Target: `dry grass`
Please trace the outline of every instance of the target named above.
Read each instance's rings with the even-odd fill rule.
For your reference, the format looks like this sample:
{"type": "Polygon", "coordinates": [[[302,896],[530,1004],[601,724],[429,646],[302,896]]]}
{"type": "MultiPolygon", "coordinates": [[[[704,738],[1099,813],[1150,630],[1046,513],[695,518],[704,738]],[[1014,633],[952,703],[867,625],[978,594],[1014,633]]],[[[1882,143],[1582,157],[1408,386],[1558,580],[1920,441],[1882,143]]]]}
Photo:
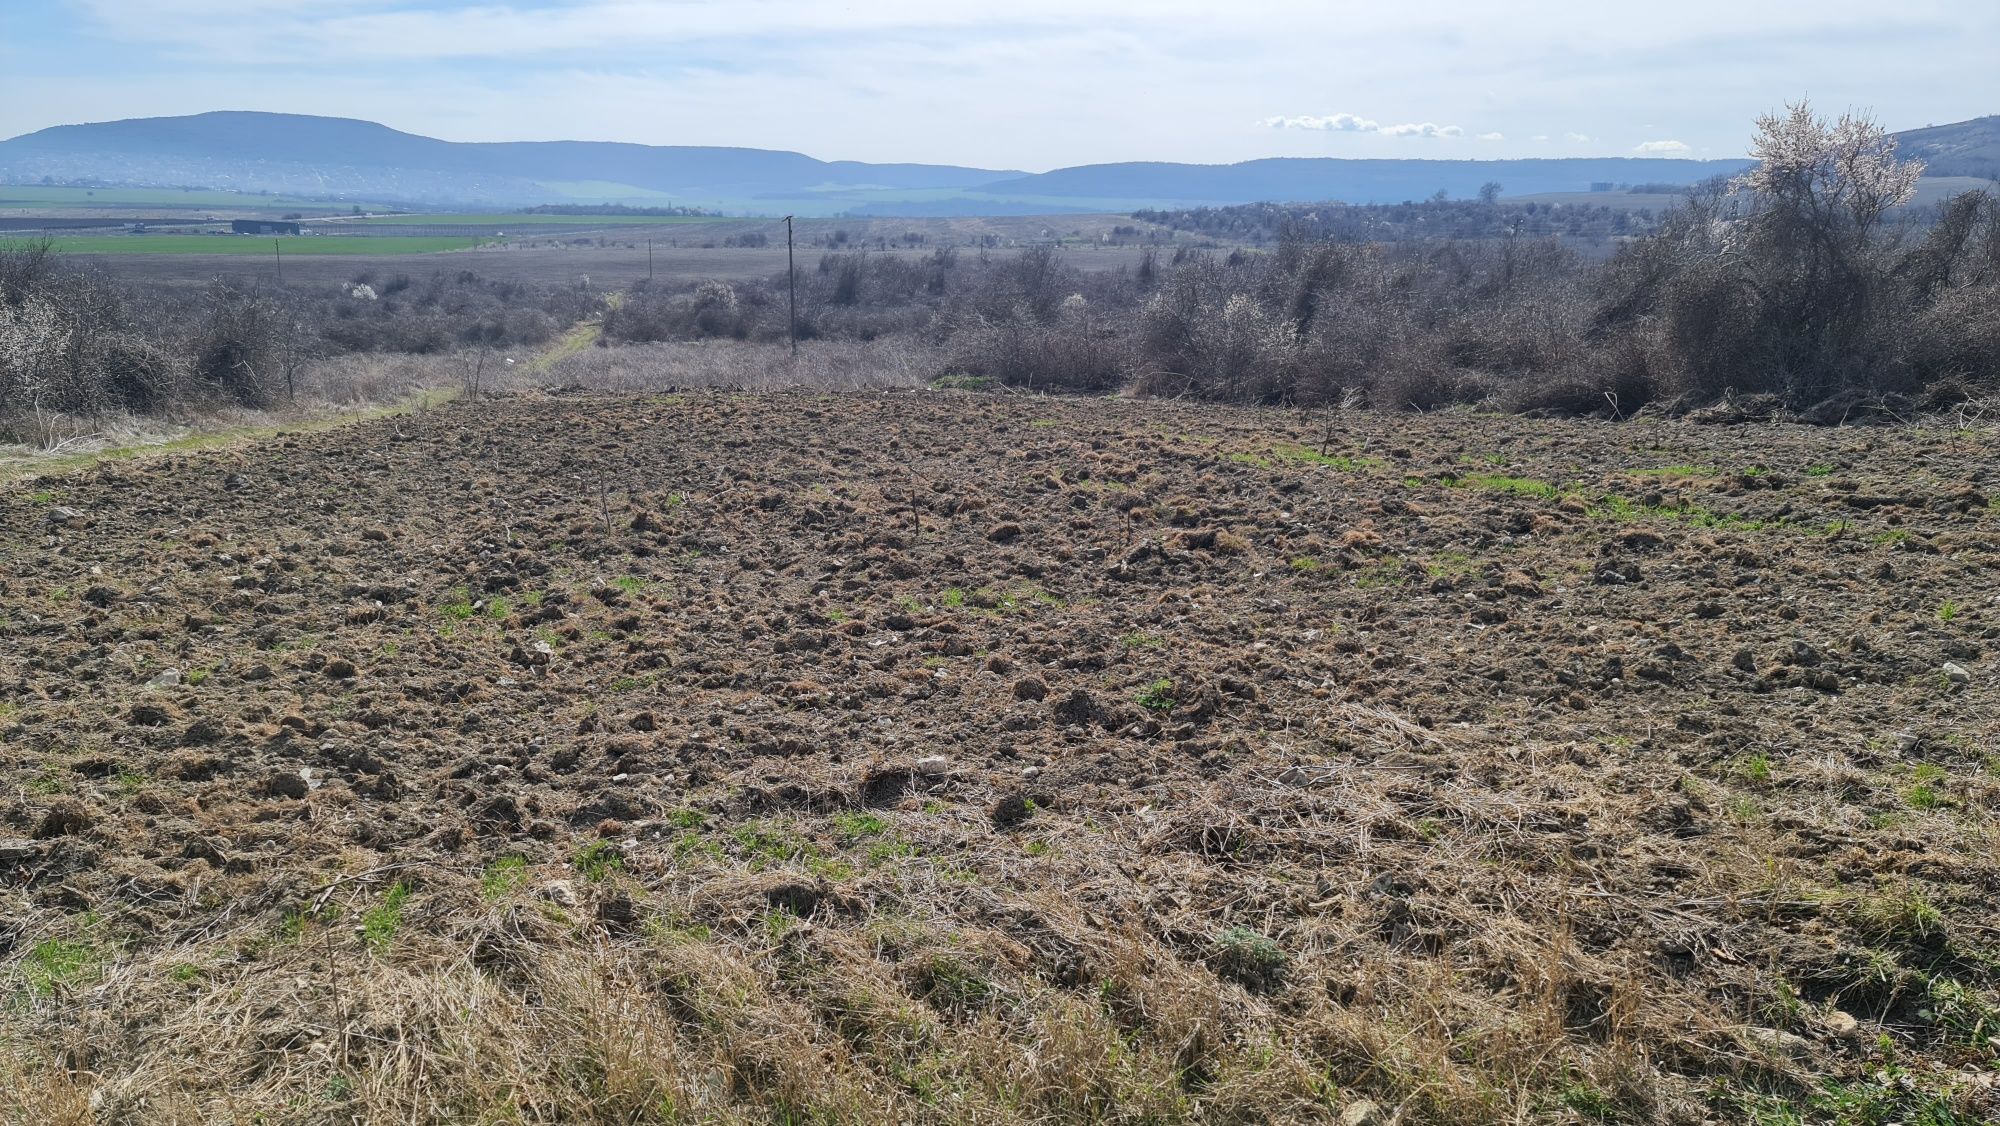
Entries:
{"type": "Polygon", "coordinates": [[[185,452],[262,440],[283,431],[311,430],[434,406],[463,391],[476,358],[471,355],[427,356],[355,354],[324,361],[307,370],[294,403],[268,410],[227,407],[150,416],[121,412],[45,418],[33,442],[0,442],[0,481],[31,475],[65,472],[96,461],[185,452]],[[45,434],[59,435],[59,441],[47,441],[45,434]]]}
{"type": "MultiPolygon", "coordinates": [[[[809,341],[800,344],[796,358],[786,344],[727,341],[673,342],[586,349],[563,358],[543,372],[533,373],[528,384],[616,391],[651,391],[691,388],[767,390],[801,387],[832,390],[905,389],[924,385],[937,373],[937,355],[930,347],[901,337],[871,341],[809,341]]],[[[506,386],[524,385],[518,376],[506,386]]]]}

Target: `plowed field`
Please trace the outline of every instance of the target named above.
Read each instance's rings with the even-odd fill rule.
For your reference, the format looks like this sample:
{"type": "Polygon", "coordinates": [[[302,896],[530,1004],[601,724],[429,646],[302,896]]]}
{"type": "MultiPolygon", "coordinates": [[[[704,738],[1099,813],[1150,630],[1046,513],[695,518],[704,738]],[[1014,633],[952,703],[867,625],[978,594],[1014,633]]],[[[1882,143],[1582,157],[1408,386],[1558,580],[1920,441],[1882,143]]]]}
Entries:
{"type": "Polygon", "coordinates": [[[1991,432],[1341,415],[927,393],[886,396],[529,396],[15,483],[0,493],[0,1084],[14,1122],[713,1121],[1981,1122],[1994,1120],[1999,967],[2000,533],[1991,432]]]}

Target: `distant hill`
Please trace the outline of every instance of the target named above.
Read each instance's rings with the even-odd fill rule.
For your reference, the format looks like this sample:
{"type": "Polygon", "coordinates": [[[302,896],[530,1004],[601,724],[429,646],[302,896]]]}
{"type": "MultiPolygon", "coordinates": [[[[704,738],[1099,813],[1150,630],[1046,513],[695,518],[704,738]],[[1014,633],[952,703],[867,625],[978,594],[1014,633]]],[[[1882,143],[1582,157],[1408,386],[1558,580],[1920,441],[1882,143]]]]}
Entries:
{"type": "Polygon", "coordinates": [[[54,127],[0,143],[0,176],[20,182],[83,180],[375,198],[438,204],[532,204],[564,201],[748,205],[758,197],[840,191],[946,191],[965,188],[1019,173],[948,166],[821,161],[795,152],[720,147],[658,146],[601,142],[458,143],[437,140],[358,120],[250,112],[214,112],[185,117],[140,119],[54,127]]]}
{"type": "MultiPolygon", "coordinates": [[[[1472,197],[1485,182],[1498,181],[1508,196],[1586,192],[1607,185],[1647,184],[1666,190],[1747,168],[1747,160],[1580,158],[1495,161],[1301,158],[1255,160],[1234,164],[1121,163],[1079,166],[1037,174],[954,166],[825,161],[794,152],[722,147],[663,146],[577,141],[472,143],[439,141],[359,120],[250,112],[217,113],[60,126],[0,142],[0,182],[109,184],[265,191],[328,198],[388,200],[423,206],[517,206],[550,203],[680,204],[748,214],[963,215],[1055,214],[1285,201],[1394,203],[1434,196],[1472,197]]],[[[2000,173],[2000,116],[1899,134],[1905,151],[1929,160],[1931,175],[1989,177],[2000,173]]]]}
{"type": "Polygon", "coordinates": [[[1992,115],[1957,123],[1912,130],[1897,134],[1900,155],[1918,157],[1926,162],[1926,175],[1933,177],[1973,177],[1986,180],[2000,178],[2000,115],[1992,115]]]}
{"type": "Polygon", "coordinates": [[[1164,198],[1179,203],[1231,204],[1262,201],[1308,201],[1336,199],[1352,203],[1389,203],[1425,199],[1442,190],[1454,198],[1474,198],[1484,182],[1500,182],[1508,195],[1548,192],[1584,192],[1594,184],[1656,183],[1690,185],[1716,175],[1731,175],[1749,166],[1750,161],[1605,158],[1502,160],[1351,160],[1328,158],[1273,158],[1226,165],[1131,163],[1079,166],[987,185],[980,190],[991,195],[1104,198],[1164,198]]]}

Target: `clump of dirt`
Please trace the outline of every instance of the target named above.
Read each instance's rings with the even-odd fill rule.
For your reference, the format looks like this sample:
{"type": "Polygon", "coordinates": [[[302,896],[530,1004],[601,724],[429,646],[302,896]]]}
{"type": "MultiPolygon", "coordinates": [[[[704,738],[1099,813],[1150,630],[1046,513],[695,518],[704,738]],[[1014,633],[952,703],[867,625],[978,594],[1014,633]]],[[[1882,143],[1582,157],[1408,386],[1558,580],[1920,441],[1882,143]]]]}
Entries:
{"type": "Polygon", "coordinates": [[[40,479],[0,496],[0,864],[8,990],[0,1077],[44,1105],[144,1122],[245,1114],[404,1117],[452,1113],[631,1120],[817,1114],[835,1120],[1338,1119],[1365,1099],[1410,1121],[1741,1120],[1793,1106],[1815,1121],[1976,1120],[1998,1113],[1994,820],[2000,732],[2000,540],[1992,433],[1365,416],[929,394],[700,396],[519,398],[40,479]]]}

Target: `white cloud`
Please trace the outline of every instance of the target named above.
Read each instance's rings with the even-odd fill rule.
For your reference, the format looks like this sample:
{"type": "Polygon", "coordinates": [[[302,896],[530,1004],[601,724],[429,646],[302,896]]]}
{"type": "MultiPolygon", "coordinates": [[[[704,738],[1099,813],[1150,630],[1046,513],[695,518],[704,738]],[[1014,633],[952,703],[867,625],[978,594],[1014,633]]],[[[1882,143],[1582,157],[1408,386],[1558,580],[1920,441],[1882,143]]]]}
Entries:
{"type": "Polygon", "coordinates": [[[1531,140],[1535,142],[1548,142],[1551,138],[1545,134],[1540,134],[1532,136],[1531,140]]]}
{"type": "Polygon", "coordinates": [[[367,116],[413,131],[466,140],[571,137],[801,149],[816,155],[1040,168],[1099,161],[1169,159],[1217,161],[1324,154],[1331,141],[1359,155],[1473,154],[1495,157],[1633,152],[1625,134],[1682,140],[1697,155],[1739,155],[1751,135],[1754,114],[1809,90],[1823,106],[1870,105],[1894,128],[1974,116],[2000,104],[2000,14],[1962,0],[1927,0],[1888,9],[1870,0],[1745,5],[1739,0],[1695,0],[1640,12],[1608,11],[1599,0],[1548,0],[1523,7],[1459,0],[1424,6],[1303,4],[1296,0],[1153,0],[1141,21],[1131,0],[888,0],[835,4],[809,0],[0,0],[0,136],[67,122],[230,107],[367,116]],[[1581,142],[1535,123],[1581,117],[1609,141],[1581,142]],[[1335,105],[1367,105],[1386,116],[1338,115],[1335,105]],[[1276,111],[1326,114],[1254,124],[1276,111]]]}
{"type": "Polygon", "coordinates": [[[1566,141],[1573,143],[1588,143],[1592,141],[1591,137],[1587,135],[1575,132],[1566,132],[1563,136],[1566,141]]]}
{"type": "Polygon", "coordinates": [[[1261,123],[1265,128],[1317,131],[1365,133],[1396,137],[1458,138],[1465,136],[1465,129],[1456,125],[1440,125],[1430,122],[1384,125],[1374,120],[1343,112],[1324,116],[1311,115],[1277,116],[1266,118],[1261,123]]]}
{"type": "Polygon", "coordinates": [[[1442,126],[1427,122],[1388,126],[1381,128],[1379,132],[1391,136],[1411,136],[1441,138],[1457,138],[1464,136],[1464,130],[1456,125],[1442,126]]]}
{"type": "Polygon", "coordinates": [[[1634,147],[1633,152],[1648,155],[1684,155],[1693,151],[1691,146],[1677,140],[1656,140],[1642,143],[1634,147]]]}
{"type": "Polygon", "coordinates": [[[1376,132],[1381,129],[1378,122],[1347,113],[1338,113],[1330,115],[1320,116],[1309,115],[1269,117],[1261,123],[1267,128],[1351,132],[1376,132]]]}

